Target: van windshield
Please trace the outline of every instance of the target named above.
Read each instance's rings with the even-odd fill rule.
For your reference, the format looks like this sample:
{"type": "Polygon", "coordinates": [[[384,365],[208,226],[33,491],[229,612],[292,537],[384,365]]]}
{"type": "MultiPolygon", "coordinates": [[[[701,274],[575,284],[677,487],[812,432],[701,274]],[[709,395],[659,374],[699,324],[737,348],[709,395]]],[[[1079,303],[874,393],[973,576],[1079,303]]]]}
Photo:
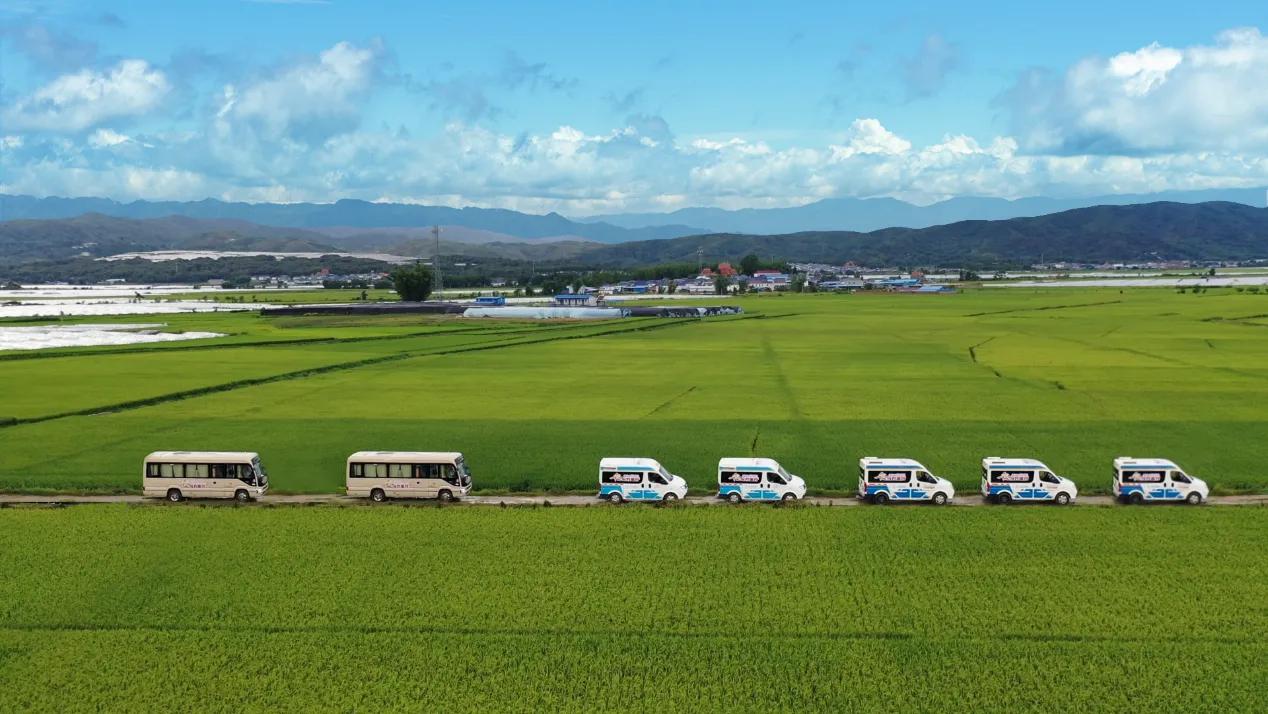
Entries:
{"type": "Polygon", "coordinates": [[[791,481],[791,476],[784,468],[780,467],[777,472],[784,480],[786,483],[791,481]]]}

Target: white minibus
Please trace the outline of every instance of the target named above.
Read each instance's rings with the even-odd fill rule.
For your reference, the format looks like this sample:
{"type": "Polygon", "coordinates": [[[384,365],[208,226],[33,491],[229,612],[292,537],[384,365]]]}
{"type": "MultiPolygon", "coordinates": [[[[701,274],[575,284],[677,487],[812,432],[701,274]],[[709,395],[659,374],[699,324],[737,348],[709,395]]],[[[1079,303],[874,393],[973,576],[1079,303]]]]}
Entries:
{"type": "Polygon", "coordinates": [[[1062,506],[1074,501],[1077,496],[1077,486],[1070,479],[1057,475],[1043,463],[1034,459],[987,457],[982,460],[981,495],[993,503],[1007,504],[1017,501],[1050,501],[1062,506]]]}
{"type": "Polygon", "coordinates": [[[724,458],[719,461],[718,469],[719,497],[734,503],[753,500],[764,501],[790,501],[804,498],[806,493],[806,482],[799,476],[789,474],[777,461],[766,458],[724,458]]]}
{"type": "Polygon", "coordinates": [[[934,475],[918,461],[902,458],[863,457],[859,462],[858,497],[882,505],[892,501],[928,501],[938,505],[946,505],[954,496],[954,488],[949,480],[934,475]]]}
{"type": "Polygon", "coordinates": [[[667,471],[658,461],[648,458],[624,457],[601,458],[599,469],[599,498],[618,504],[626,500],[655,501],[673,501],[686,497],[687,485],[684,479],[667,471]]]}
{"type": "Polygon", "coordinates": [[[347,460],[346,475],[347,496],[367,497],[376,502],[382,502],[390,498],[434,498],[447,502],[468,494],[471,489],[471,477],[462,454],[458,452],[416,452],[362,451],[350,455],[347,460]]]}
{"type": "Polygon", "coordinates": [[[1121,501],[1135,505],[1155,501],[1184,501],[1192,505],[1199,505],[1209,497],[1209,488],[1205,481],[1187,474],[1173,462],[1167,459],[1120,457],[1114,460],[1113,494],[1121,501]]]}
{"type": "Polygon", "coordinates": [[[178,502],[186,498],[233,498],[240,502],[246,502],[263,496],[268,490],[267,474],[256,452],[212,452],[164,451],[152,453],[145,457],[143,468],[143,495],[147,497],[163,497],[172,502],[178,502]]]}

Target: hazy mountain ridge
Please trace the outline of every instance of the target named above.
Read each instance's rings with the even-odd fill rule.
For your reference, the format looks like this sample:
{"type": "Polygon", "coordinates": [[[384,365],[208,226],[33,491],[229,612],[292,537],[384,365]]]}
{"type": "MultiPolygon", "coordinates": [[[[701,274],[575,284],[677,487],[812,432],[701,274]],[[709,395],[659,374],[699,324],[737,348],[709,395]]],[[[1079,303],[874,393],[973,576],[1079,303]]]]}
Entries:
{"type": "Polygon", "coordinates": [[[330,204],[299,203],[291,204],[225,202],[213,199],[189,202],[145,201],[122,203],[102,198],[42,198],[18,195],[0,195],[0,221],[24,219],[64,219],[92,213],[122,218],[141,219],[161,218],[175,215],[201,219],[237,219],[261,225],[317,229],[325,227],[356,228],[418,228],[439,225],[457,226],[502,234],[516,238],[535,239],[568,236],[602,242],[616,242],[665,238],[700,233],[703,229],[682,225],[666,225],[625,228],[601,222],[575,222],[555,213],[537,215],[502,209],[466,208],[370,202],[345,198],[330,204]]]}
{"type": "Polygon", "coordinates": [[[1152,194],[1122,194],[1073,199],[1037,197],[1010,200],[986,197],[961,197],[923,206],[891,198],[840,198],[826,199],[802,206],[784,208],[727,210],[715,208],[686,208],[667,213],[628,213],[599,215],[575,219],[581,221],[601,221],[624,227],[671,223],[703,226],[711,233],[737,233],[770,234],[812,231],[850,231],[867,232],[892,227],[923,228],[969,220],[1000,220],[1022,217],[1033,217],[1093,206],[1142,204],[1159,202],[1198,203],[1217,201],[1240,203],[1257,207],[1265,206],[1267,190],[1262,188],[1173,191],[1152,194]]]}

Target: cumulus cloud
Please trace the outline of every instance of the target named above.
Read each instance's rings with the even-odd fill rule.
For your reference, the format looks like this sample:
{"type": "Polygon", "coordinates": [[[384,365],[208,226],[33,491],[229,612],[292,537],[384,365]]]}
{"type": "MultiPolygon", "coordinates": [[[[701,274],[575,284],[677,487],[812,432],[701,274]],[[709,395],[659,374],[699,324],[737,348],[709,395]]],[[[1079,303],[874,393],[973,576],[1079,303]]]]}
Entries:
{"type": "Polygon", "coordinates": [[[6,126],[12,130],[56,132],[78,132],[108,120],[145,114],[155,108],[171,88],[165,73],[140,59],[126,59],[103,71],[88,69],[62,75],[27,96],[21,97],[3,114],[6,126]]]}
{"type": "Polygon", "coordinates": [[[1107,58],[1086,58],[1062,72],[1033,70],[1025,74],[999,100],[1010,116],[1013,133],[1028,151],[1068,154],[1161,154],[1179,151],[1243,151],[1268,149],[1268,94],[1264,90],[1264,77],[1268,77],[1268,40],[1254,27],[1221,32],[1212,44],[1173,49],[1156,43],[1107,58]]]}
{"type": "Polygon", "coordinates": [[[276,139],[284,138],[313,143],[356,127],[360,120],[360,100],[369,92],[375,79],[382,51],[377,47],[359,47],[347,42],[340,42],[311,59],[288,65],[274,74],[240,86],[225,85],[216,115],[218,130],[227,135],[244,126],[258,136],[276,139]]]}

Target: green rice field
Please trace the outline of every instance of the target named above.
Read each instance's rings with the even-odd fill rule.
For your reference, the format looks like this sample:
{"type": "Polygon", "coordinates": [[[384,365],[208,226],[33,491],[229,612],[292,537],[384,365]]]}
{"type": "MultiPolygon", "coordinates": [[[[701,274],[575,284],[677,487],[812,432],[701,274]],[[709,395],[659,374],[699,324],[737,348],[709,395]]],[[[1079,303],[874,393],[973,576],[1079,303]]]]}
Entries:
{"type": "Polygon", "coordinates": [[[972,289],[956,295],[783,295],[740,298],[745,315],[694,320],[632,319],[587,323],[533,323],[418,316],[274,318],[232,313],[162,316],[169,329],[217,331],[227,336],[206,342],[0,354],[0,434],[0,491],[137,492],[141,457],[153,450],[247,450],[261,452],[276,492],[340,491],[345,456],[360,449],[459,450],[467,455],[478,491],[593,491],[599,458],[616,455],[656,457],[702,494],[713,490],[718,457],[769,455],[806,479],[812,494],[851,491],[861,455],[915,457],[965,490],[976,486],[982,456],[1037,457],[1078,483],[1084,493],[1108,492],[1112,458],[1124,455],[1170,457],[1211,484],[1215,493],[1258,492],[1267,488],[1268,295],[1213,289],[1197,295],[1162,289],[972,289]]]}
{"type": "Polygon", "coordinates": [[[1262,508],[1157,509],[507,508],[181,508],[123,505],[0,511],[0,709],[74,711],[741,711],[1261,711],[1268,686],[1268,521],[1262,508]]]}

